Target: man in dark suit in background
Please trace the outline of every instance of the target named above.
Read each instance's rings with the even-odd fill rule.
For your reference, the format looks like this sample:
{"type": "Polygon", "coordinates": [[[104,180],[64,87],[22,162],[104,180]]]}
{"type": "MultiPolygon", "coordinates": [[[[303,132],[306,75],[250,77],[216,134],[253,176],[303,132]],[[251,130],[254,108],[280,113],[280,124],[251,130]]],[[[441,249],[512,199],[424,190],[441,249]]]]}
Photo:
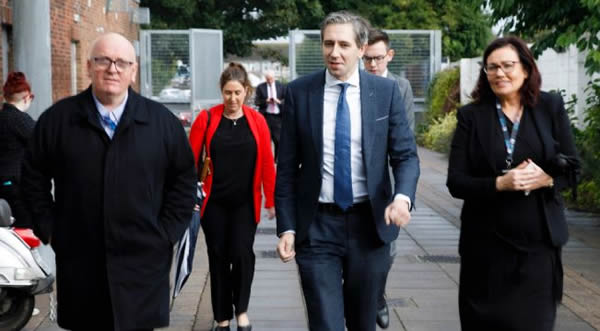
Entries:
{"type": "Polygon", "coordinates": [[[285,89],[284,85],[274,79],[274,73],[270,70],[265,73],[266,81],[258,85],[256,90],[255,103],[258,107],[259,112],[265,116],[271,135],[272,140],[275,148],[275,160],[277,160],[281,126],[281,118],[283,110],[283,101],[285,97],[285,89]]]}
{"type": "Polygon", "coordinates": [[[389,265],[389,243],[397,238],[399,227],[409,223],[419,172],[419,164],[414,137],[405,116],[402,99],[396,82],[360,71],[358,65],[366,47],[368,32],[361,17],[345,11],[328,14],[321,26],[321,45],[326,69],[300,78],[288,84],[276,184],[277,227],[280,240],[276,248],[284,263],[296,258],[299,268],[311,330],[344,330],[344,319],[348,330],[375,331],[377,296],[389,265]],[[391,165],[395,183],[392,191],[389,169],[391,165]]]}
{"type": "MultiPolygon", "coordinates": [[[[388,34],[383,31],[372,28],[369,32],[368,45],[363,56],[363,61],[366,70],[376,75],[392,79],[398,82],[400,94],[403,100],[406,116],[412,130],[414,131],[414,123],[413,94],[410,82],[406,79],[393,74],[388,70],[388,63],[393,59],[395,52],[390,46],[390,42],[388,34]]],[[[389,325],[389,311],[385,297],[385,291],[387,276],[385,277],[378,299],[377,308],[377,316],[376,323],[383,329],[387,329],[389,325]]],[[[388,272],[391,268],[396,252],[396,245],[394,240],[390,245],[390,256],[388,272]]]]}
{"type": "Polygon", "coordinates": [[[388,69],[388,63],[392,61],[395,53],[391,46],[388,34],[381,30],[371,29],[369,32],[368,45],[363,57],[364,66],[367,71],[373,74],[395,80],[397,81],[404,104],[406,116],[412,130],[414,131],[414,111],[413,94],[410,82],[406,79],[393,74],[388,69]]]}

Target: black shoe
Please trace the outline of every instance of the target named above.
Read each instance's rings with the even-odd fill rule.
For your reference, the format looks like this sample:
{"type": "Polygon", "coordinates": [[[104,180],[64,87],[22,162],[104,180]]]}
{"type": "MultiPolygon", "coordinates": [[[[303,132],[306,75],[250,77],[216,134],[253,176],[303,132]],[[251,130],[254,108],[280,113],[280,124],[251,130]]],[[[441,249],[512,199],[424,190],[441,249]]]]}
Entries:
{"type": "Polygon", "coordinates": [[[237,330],[240,331],[252,331],[252,327],[250,324],[246,326],[238,326],[237,330]]]}
{"type": "Polygon", "coordinates": [[[217,326],[214,326],[212,330],[215,331],[230,331],[230,327],[228,326],[221,326],[215,325],[217,326]]]}
{"type": "Polygon", "coordinates": [[[387,304],[383,307],[383,308],[377,311],[377,313],[376,322],[379,327],[383,329],[387,329],[389,326],[389,312],[387,304]]]}

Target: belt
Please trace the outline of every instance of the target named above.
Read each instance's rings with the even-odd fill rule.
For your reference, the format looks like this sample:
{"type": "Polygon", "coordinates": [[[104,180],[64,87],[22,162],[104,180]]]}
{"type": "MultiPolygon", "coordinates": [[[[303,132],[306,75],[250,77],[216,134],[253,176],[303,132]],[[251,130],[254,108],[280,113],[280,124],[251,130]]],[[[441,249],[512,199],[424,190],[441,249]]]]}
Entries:
{"type": "Polygon", "coordinates": [[[338,205],[334,203],[318,203],[318,211],[325,212],[335,214],[343,214],[354,213],[362,210],[370,206],[370,204],[367,200],[362,202],[359,202],[354,204],[349,207],[344,211],[338,205]]]}

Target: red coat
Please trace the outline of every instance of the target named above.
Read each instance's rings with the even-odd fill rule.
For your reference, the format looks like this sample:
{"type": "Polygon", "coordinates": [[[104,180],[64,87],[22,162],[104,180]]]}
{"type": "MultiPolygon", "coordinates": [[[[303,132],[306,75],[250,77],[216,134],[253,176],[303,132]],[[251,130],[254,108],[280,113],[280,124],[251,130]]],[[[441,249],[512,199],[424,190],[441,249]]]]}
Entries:
{"type": "MultiPolygon", "coordinates": [[[[274,206],[275,171],[273,154],[271,147],[271,138],[269,129],[263,116],[258,112],[251,108],[244,105],[243,112],[246,117],[249,127],[257,144],[257,154],[254,172],[253,189],[255,219],[256,223],[260,223],[261,202],[261,182],[266,200],[265,204],[265,208],[269,208],[274,206]]],[[[208,118],[205,110],[199,114],[192,126],[189,139],[197,165],[202,150],[202,146],[208,118]]],[[[219,125],[225,106],[221,104],[209,109],[210,115],[210,124],[206,135],[208,156],[210,156],[210,149],[212,138],[219,125]]],[[[212,163],[210,165],[210,173],[204,181],[204,190],[207,195],[202,207],[201,214],[203,214],[207,202],[210,198],[214,169],[212,163]]]]}

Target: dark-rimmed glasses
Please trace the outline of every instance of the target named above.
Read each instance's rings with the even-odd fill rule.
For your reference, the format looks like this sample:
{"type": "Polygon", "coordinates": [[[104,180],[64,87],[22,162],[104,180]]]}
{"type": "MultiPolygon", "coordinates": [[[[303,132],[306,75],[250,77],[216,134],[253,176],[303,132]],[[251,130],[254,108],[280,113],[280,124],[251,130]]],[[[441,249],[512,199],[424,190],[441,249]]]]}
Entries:
{"type": "Polygon", "coordinates": [[[382,62],[385,59],[386,55],[381,55],[383,56],[368,57],[370,56],[363,56],[363,60],[366,64],[370,64],[373,60],[374,61],[378,64],[382,62]]]}
{"type": "Polygon", "coordinates": [[[492,75],[497,73],[500,68],[502,70],[504,74],[509,74],[515,70],[516,64],[520,62],[518,61],[505,61],[500,64],[501,65],[494,64],[490,64],[483,67],[483,71],[488,75],[492,75]]]}
{"type": "Polygon", "coordinates": [[[112,65],[114,62],[116,70],[120,73],[130,68],[134,63],[134,62],[121,59],[118,59],[114,60],[110,58],[106,57],[93,57],[92,59],[95,65],[98,69],[105,70],[109,69],[112,65]]]}

